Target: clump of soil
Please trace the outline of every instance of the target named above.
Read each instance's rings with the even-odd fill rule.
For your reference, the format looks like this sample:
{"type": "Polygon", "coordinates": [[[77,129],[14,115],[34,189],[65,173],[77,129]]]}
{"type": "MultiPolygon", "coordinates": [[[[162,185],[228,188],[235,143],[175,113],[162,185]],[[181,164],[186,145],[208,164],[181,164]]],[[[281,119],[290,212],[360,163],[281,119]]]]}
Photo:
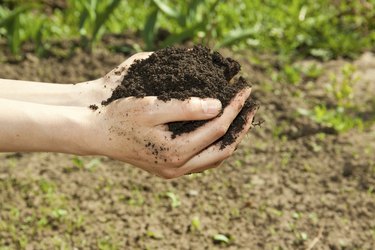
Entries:
{"type": "MultiPolygon", "coordinates": [[[[132,96],[140,98],[147,96],[157,96],[159,100],[167,101],[173,98],[181,100],[185,100],[191,97],[210,98],[220,99],[224,109],[227,106],[237,93],[249,85],[243,77],[235,77],[241,69],[240,63],[230,58],[225,58],[217,52],[211,52],[210,49],[200,46],[195,46],[191,49],[173,47],[159,50],[152,54],[149,58],[137,61],[130,67],[121,84],[113,92],[110,98],[102,102],[104,106],[117,99],[132,96]]],[[[225,136],[221,138],[222,148],[233,143],[238,134],[243,128],[246,122],[247,114],[259,106],[255,102],[249,99],[240,113],[234,121],[225,136]]],[[[173,122],[168,124],[169,129],[172,133],[173,138],[184,133],[189,133],[209,121],[188,121],[186,122],[173,122]]]]}
{"type": "Polygon", "coordinates": [[[95,111],[96,110],[98,109],[98,106],[94,104],[93,104],[89,106],[90,109],[95,111]]]}

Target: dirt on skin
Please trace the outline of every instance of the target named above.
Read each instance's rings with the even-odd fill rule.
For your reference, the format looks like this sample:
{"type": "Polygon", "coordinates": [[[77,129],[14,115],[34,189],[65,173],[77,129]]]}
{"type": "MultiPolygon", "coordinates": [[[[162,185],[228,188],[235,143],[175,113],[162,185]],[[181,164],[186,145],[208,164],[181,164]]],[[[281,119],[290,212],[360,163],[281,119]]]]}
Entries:
{"type": "MultiPolygon", "coordinates": [[[[195,46],[191,49],[174,47],[158,50],[146,59],[137,61],[131,65],[121,84],[113,92],[111,97],[101,103],[106,106],[113,101],[118,99],[132,96],[139,98],[147,96],[157,96],[159,100],[167,101],[172,99],[185,100],[191,97],[210,98],[219,99],[224,109],[239,91],[249,86],[246,80],[242,77],[233,78],[239,73],[241,68],[240,64],[236,61],[230,58],[224,58],[219,52],[211,52],[208,48],[200,46],[195,46]]],[[[233,143],[245,124],[249,113],[259,106],[249,98],[240,113],[233,122],[227,133],[219,140],[222,148],[233,143]]],[[[184,133],[188,133],[210,121],[204,120],[202,121],[172,122],[168,124],[169,129],[172,133],[172,139],[184,133]]]]}
{"type": "MultiPolygon", "coordinates": [[[[245,77],[250,77],[254,84],[253,94],[262,99],[262,107],[258,118],[267,120],[260,129],[253,130],[230,159],[219,168],[205,173],[187,176],[171,181],[166,181],[126,164],[105,158],[75,157],[70,155],[46,153],[0,155],[0,249],[164,249],[291,249],[338,250],[350,249],[373,250],[375,239],[375,126],[366,127],[363,131],[354,130],[338,134],[324,133],[324,128],[303,116],[296,116],[296,107],[312,108],[316,104],[329,100],[325,87],[331,74],[341,77],[340,68],[347,63],[351,63],[357,67],[356,73],[361,79],[354,85],[354,100],[362,109],[357,116],[375,118],[375,106],[372,89],[375,85],[375,56],[368,52],[353,62],[338,60],[325,63],[311,62],[324,69],[323,74],[312,80],[306,79],[296,86],[273,81],[268,76],[269,66],[251,63],[253,55],[249,52],[243,52],[235,58],[242,64],[245,77]]],[[[103,75],[124,60],[124,56],[102,52],[89,56],[79,52],[69,59],[37,59],[30,57],[18,64],[2,63],[0,70],[0,77],[55,82],[74,82],[94,79],[103,75]]],[[[268,58],[259,62],[270,62],[268,58]]]]}

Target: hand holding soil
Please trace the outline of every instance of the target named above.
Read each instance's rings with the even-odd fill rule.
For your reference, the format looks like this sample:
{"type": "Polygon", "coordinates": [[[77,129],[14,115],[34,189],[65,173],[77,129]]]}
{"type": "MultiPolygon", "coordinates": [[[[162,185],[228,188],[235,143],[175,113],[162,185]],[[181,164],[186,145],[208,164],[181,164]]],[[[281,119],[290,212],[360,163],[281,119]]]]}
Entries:
{"type": "Polygon", "coordinates": [[[237,141],[225,149],[221,149],[221,142],[213,144],[225,134],[233,121],[241,110],[250,93],[250,89],[248,88],[239,93],[225,109],[221,117],[215,117],[221,112],[221,102],[211,99],[191,98],[185,101],[173,100],[165,102],[149,96],[141,99],[130,97],[115,101],[97,111],[92,119],[93,143],[96,147],[95,153],[130,163],[147,171],[165,178],[174,178],[189,173],[202,171],[217,166],[232,154],[241,139],[249,129],[255,112],[248,113],[246,124],[237,141]],[[166,124],[179,121],[204,120],[216,118],[193,131],[172,139],[172,133],[166,124]]]}
{"type": "Polygon", "coordinates": [[[0,140],[6,142],[0,145],[0,151],[51,152],[59,152],[83,155],[102,155],[130,163],[149,172],[165,178],[173,178],[189,173],[200,172],[218,165],[231,155],[251,126],[258,105],[249,99],[251,89],[243,78],[233,78],[240,71],[240,64],[229,58],[224,58],[217,52],[212,53],[206,48],[197,46],[192,49],[182,49],[170,48],[151,53],[139,53],[131,57],[102,78],[88,82],[76,84],[53,84],[33,82],[18,82],[10,80],[0,80],[0,89],[7,89],[0,96],[1,109],[0,124],[0,140]]]}

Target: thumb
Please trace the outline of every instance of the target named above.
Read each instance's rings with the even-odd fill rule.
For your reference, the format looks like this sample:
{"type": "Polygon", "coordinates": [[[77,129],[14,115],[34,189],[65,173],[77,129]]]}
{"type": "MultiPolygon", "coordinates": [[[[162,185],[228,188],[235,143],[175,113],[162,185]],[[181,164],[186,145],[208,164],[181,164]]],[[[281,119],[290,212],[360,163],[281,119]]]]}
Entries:
{"type": "Polygon", "coordinates": [[[171,122],[180,121],[203,120],[211,119],[217,116],[220,112],[222,108],[222,104],[219,100],[210,98],[203,99],[195,97],[188,98],[189,99],[182,101],[175,99],[166,102],[160,101],[157,106],[157,108],[154,113],[155,116],[153,120],[157,124],[163,124],[171,122]]]}

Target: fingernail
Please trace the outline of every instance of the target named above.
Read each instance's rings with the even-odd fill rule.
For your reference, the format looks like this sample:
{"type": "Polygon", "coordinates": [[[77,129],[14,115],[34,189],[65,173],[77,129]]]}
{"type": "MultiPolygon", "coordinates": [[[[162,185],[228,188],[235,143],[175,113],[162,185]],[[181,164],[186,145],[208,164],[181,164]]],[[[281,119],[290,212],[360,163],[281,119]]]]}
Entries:
{"type": "Polygon", "coordinates": [[[222,105],[220,101],[218,100],[205,100],[202,102],[202,106],[204,113],[209,114],[218,114],[222,107],[222,105]]]}

